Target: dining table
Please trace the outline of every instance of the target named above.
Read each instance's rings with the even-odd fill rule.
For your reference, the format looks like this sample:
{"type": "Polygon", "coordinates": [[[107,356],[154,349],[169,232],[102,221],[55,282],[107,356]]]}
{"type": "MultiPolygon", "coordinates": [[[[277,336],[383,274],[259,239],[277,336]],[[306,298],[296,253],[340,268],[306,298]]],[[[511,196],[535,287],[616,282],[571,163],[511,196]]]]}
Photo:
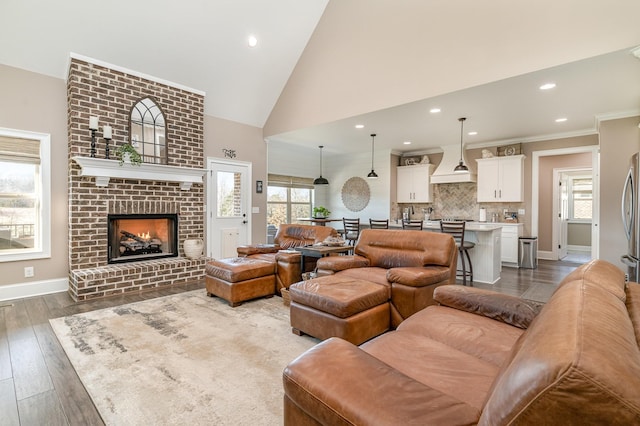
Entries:
{"type": "Polygon", "coordinates": [[[310,222],[315,225],[321,226],[325,226],[327,223],[337,221],[342,221],[342,219],[321,218],[317,218],[310,217],[306,218],[297,218],[297,221],[304,222],[310,222]]]}

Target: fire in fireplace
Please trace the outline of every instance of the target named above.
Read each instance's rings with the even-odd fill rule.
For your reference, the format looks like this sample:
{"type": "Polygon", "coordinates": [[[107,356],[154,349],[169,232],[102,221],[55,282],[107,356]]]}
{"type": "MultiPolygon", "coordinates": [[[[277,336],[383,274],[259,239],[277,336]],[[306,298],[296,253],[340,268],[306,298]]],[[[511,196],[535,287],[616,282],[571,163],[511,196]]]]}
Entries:
{"type": "Polygon", "coordinates": [[[114,263],[129,262],[177,256],[178,252],[177,236],[178,232],[178,219],[177,214],[133,214],[119,215],[108,215],[108,263],[114,263]]]}

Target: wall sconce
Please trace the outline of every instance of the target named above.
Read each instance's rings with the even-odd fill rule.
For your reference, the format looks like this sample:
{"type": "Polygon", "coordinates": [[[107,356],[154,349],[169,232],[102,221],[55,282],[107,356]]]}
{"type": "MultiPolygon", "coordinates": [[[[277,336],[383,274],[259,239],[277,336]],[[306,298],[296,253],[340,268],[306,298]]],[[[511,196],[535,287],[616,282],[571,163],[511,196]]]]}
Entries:
{"type": "Polygon", "coordinates": [[[96,143],[95,134],[98,128],[98,117],[94,116],[91,116],[90,119],[89,128],[91,131],[91,151],[90,155],[91,157],[95,157],[96,151],[96,143]]]}

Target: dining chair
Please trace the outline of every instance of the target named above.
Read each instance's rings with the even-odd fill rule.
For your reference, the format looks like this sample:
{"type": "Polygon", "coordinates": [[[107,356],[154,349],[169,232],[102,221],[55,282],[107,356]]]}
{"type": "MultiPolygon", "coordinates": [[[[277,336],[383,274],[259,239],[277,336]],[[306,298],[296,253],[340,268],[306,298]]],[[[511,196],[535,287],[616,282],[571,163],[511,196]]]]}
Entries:
{"type": "Polygon", "coordinates": [[[463,285],[466,286],[467,278],[468,276],[470,281],[470,286],[473,286],[473,268],[469,254],[469,250],[475,246],[475,243],[464,240],[465,234],[465,227],[466,225],[464,221],[441,221],[440,224],[441,232],[452,235],[459,251],[462,269],[457,271],[461,274],[463,285]],[[465,255],[470,269],[467,272],[465,261],[465,255]]]}
{"type": "Polygon", "coordinates": [[[388,229],[389,225],[389,220],[387,219],[383,220],[373,219],[369,219],[370,225],[370,229],[388,229]]]}
{"type": "Polygon", "coordinates": [[[404,220],[403,219],[402,224],[403,229],[412,230],[423,230],[423,221],[421,220],[404,220]]]}
{"type": "Polygon", "coordinates": [[[353,219],[343,218],[343,230],[344,234],[343,237],[347,242],[348,245],[354,246],[359,237],[360,231],[360,218],[353,219]]]}

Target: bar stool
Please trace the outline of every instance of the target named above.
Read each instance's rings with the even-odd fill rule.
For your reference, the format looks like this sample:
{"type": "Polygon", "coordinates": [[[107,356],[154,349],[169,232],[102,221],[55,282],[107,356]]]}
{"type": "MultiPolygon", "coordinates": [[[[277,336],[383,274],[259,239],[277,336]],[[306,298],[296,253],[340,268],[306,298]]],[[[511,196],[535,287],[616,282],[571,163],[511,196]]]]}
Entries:
{"type": "Polygon", "coordinates": [[[360,218],[353,219],[343,218],[343,225],[344,231],[343,229],[344,235],[343,237],[349,246],[354,246],[359,237],[360,229],[360,218]]]}
{"type": "Polygon", "coordinates": [[[388,229],[389,225],[389,220],[387,219],[385,220],[369,219],[370,225],[370,229],[388,229]]]}
{"type": "Polygon", "coordinates": [[[403,219],[402,224],[403,229],[412,230],[423,230],[423,221],[421,220],[404,220],[403,219]]]}
{"type": "Polygon", "coordinates": [[[474,248],[475,243],[464,240],[465,226],[466,225],[464,221],[447,222],[441,220],[440,224],[441,232],[452,235],[459,251],[461,261],[462,269],[461,271],[463,283],[466,287],[467,276],[470,278],[470,286],[473,286],[473,270],[471,261],[468,250],[474,248]],[[469,271],[466,270],[465,259],[465,255],[469,265],[469,271]]]}

